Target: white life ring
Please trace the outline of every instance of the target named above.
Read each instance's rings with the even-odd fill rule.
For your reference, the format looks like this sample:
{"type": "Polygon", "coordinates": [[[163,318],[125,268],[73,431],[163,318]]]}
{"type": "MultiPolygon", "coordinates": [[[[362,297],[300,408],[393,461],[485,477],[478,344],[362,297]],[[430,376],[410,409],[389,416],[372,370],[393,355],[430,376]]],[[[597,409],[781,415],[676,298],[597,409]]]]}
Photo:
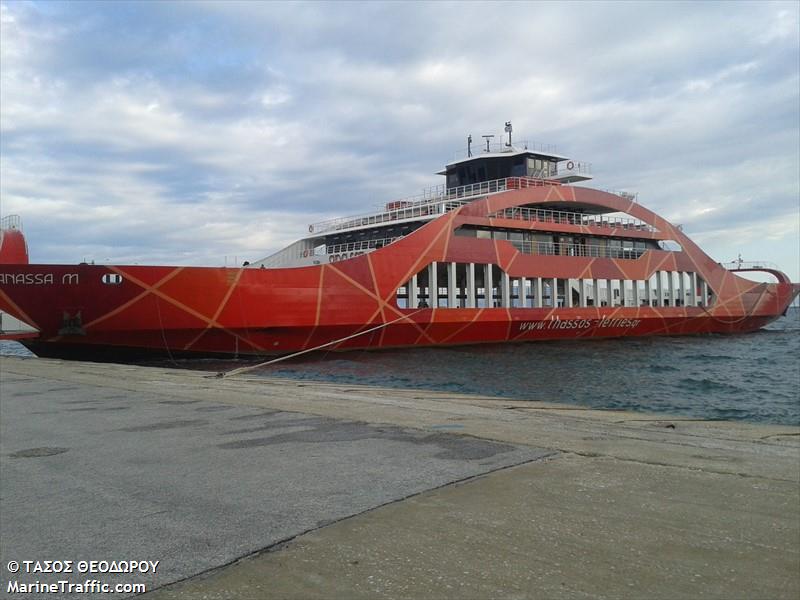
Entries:
{"type": "Polygon", "coordinates": [[[573,170],[574,168],[574,164],[572,161],[568,161],[566,166],[568,170],[573,170]]]}

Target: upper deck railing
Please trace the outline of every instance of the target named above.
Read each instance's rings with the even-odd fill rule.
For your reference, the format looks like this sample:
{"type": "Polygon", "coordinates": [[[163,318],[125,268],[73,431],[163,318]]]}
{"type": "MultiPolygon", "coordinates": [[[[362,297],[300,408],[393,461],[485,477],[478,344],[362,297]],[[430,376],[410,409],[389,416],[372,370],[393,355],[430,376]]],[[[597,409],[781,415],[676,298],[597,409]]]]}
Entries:
{"type": "Polygon", "coordinates": [[[559,165],[556,165],[555,169],[552,173],[551,176],[555,177],[572,174],[578,174],[592,176],[592,163],[569,160],[563,166],[559,165]]]}
{"type": "Polygon", "coordinates": [[[12,230],[10,229],[21,230],[21,216],[13,214],[7,216],[0,219],[0,229],[12,230]]]}
{"type": "Polygon", "coordinates": [[[557,256],[590,257],[594,258],[637,259],[645,253],[647,249],[635,248],[620,248],[588,244],[524,241],[509,241],[513,246],[523,254],[557,256]]]}
{"type": "Polygon", "coordinates": [[[558,182],[544,179],[525,177],[511,177],[446,189],[443,185],[433,187],[417,195],[388,203],[387,210],[329,220],[309,225],[309,232],[315,234],[379,224],[397,220],[441,215],[465,204],[478,197],[518,189],[550,185],[559,186],[558,182]]]}
{"type": "Polygon", "coordinates": [[[719,264],[729,271],[746,270],[760,270],[764,269],[778,271],[779,269],[778,265],[774,263],[765,261],[743,261],[737,260],[719,264]]]}
{"type": "Polygon", "coordinates": [[[405,236],[394,236],[396,237],[367,240],[363,240],[346,243],[336,244],[324,247],[323,252],[315,252],[315,255],[336,254],[354,252],[361,252],[378,249],[388,245],[405,236]]]}
{"type": "Polygon", "coordinates": [[[638,219],[623,217],[614,217],[603,215],[591,215],[575,212],[519,207],[511,207],[496,212],[489,216],[493,218],[503,218],[533,222],[567,224],[592,227],[613,228],[620,228],[630,230],[656,232],[655,228],[638,219]]]}
{"type": "Polygon", "coordinates": [[[543,144],[524,140],[522,141],[514,141],[513,146],[509,147],[503,142],[496,142],[490,143],[488,154],[486,151],[486,144],[476,143],[470,152],[467,148],[463,148],[454,152],[453,157],[453,162],[469,158],[478,158],[485,155],[496,155],[506,153],[511,153],[528,151],[534,153],[539,153],[549,155],[557,154],[557,147],[553,144],[543,144]]]}

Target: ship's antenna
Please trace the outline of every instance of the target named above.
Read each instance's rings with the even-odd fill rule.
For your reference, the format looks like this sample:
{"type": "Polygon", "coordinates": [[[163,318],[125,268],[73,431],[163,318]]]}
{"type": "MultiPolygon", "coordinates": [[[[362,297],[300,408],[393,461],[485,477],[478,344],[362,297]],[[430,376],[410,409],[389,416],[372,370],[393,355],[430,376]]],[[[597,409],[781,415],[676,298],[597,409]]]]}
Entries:
{"type": "Polygon", "coordinates": [[[486,139],[486,152],[490,154],[490,139],[491,139],[496,136],[492,135],[482,135],[482,137],[486,139]]]}
{"type": "Polygon", "coordinates": [[[505,121],[505,130],[508,134],[508,141],[505,145],[510,149],[512,145],[511,142],[512,126],[511,121],[507,121],[506,123],[505,121]]]}
{"type": "Polygon", "coordinates": [[[468,158],[471,157],[472,157],[471,147],[472,141],[472,137],[470,133],[468,136],[467,143],[468,141],[468,158]]]}

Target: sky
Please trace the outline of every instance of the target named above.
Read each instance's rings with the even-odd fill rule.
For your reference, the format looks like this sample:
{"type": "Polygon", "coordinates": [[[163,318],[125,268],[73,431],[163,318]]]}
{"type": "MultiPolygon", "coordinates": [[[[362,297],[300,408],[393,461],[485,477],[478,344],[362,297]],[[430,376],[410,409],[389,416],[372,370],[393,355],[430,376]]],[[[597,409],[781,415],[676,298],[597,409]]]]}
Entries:
{"type": "Polygon", "coordinates": [[[467,135],[502,134],[504,121],[512,120],[515,139],[555,145],[559,153],[593,164],[593,187],[636,192],[641,203],[682,227],[714,260],[767,260],[778,264],[795,281],[800,281],[800,26],[798,2],[484,3],[36,2],[2,1],[0,19],[0,212],[21,215],[33,262],[70,263],[86,260],[132,264],[224,265],[259,259],[305,235],[308,223],[364,211],[444,182],[436,172],[465,148],[467,135]]]}

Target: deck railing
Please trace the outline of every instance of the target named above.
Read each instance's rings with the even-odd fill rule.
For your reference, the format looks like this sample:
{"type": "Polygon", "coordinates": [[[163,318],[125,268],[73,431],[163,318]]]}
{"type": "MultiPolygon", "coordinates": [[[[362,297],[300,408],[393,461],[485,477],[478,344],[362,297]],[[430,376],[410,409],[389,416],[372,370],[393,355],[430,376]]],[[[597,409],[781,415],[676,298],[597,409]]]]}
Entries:
{"type": "Polygon", "coordinates": [[[359,251],[364,251],[377,249],[386,246],[403,237],[404,236],[396,236],[396,237],[377,239],[365,240],[339,244],[330,245],[325,247],[325,254],[336,254],[359,251]]]}
{"type": "Polygon", "coordinates": [[[21,230],[21,216],[13,214],[7,216],[0,219],[0,229],[12,230],[10,229],[21,230]]]}
{"type": "Polygon", "coordinates": [[[478,197],[512,190],[561,184],[549,180],[525,177],[511,177],[446,189],[442,186],[436,186],[425,191],[421,194],[388,203],[386,210],[359,215],[333,219],[309,225],[309,233],[319,234],[331,231],[381,224],[390,221],[440,215],[463,205],[478,197]]]}
{"type": "Polygon", "coordinates": [[[589,215],[575,212],[519,207],[513,207],[498,211],[489,217],[494,218],[502,218],[535,222],[579,225],[584,226],[610,228],[618,228],[641,231],[656,232],[655,228],[637,219],[622,217],[612,217],[604,215],[589,215]]]}
{"type": "Polygon", "coordinates": [[[536,153],[557,154],[557,146],[553,144],[539,143],[534,141],[522,140],[514,140],[513,146],[509,147],[505,142],[494,142],[490,143],[489,148],[490,152],[486,153],[486,143],[476,143],[470,153],[469,149],[464,148],[457,150],[453,153],[453,161],[457,161],[469,158],[479,158],[483,156],[495,155],[525,151],[536,153]]]}
{"type": "Polygon", "coordinates": [[[440,215],[468,203],[468,201],[449,200],[442,202],[432,202],[390,210],[378,213],[371,213],[353,217],[342,218],[314,224],[309,226],[309,233],[319,234],[386,223],[393,221],[440,215]]]}
{"type": "Polygon", "coordinates": [[[620,248],[597,245],[566,243],[527,241],[508,241],[523,254],[536,255],[566,256],[581,257],[625,259],[637,259],[643,255],[646,249],[636,248],[620,248]]]}
{"type": "MultiPolygon", "coordinates": [[[[309,233],[315,235],[329,232],[376,225],[398,220],[434,217],[455,209],[480,197],[525,188],[562,185],[557,181],[531,177],[510,177],[451,188],[441,185],[428,188],[420,194],[387,203],[385,210],[327,220],[309,225],[309,233]]],[[[583,214],[549,210],[543,213],[558,214],[569,221],[570,215],[577,215],[582,219],[576,223],[602,227],[618,227],[655,232],[655,228],[636,219],[583,214]]],[[[611,193],[627,199],[636,198],[630,192],[607,190],[611,193]]],[[[544,209],[516,209],[523,211],[536,211],[521,214],[529,215],[531,220],[538,220],[536,213],[540,212],[544,209]]]]}
{"type": "Polygon", "coordinates": [[[762,269],[779,270],[778,265],[774,263],[765,261],[743,261],[737,260],[719,264],[729,271],[744,270],[758,270],[762,269]]]}

